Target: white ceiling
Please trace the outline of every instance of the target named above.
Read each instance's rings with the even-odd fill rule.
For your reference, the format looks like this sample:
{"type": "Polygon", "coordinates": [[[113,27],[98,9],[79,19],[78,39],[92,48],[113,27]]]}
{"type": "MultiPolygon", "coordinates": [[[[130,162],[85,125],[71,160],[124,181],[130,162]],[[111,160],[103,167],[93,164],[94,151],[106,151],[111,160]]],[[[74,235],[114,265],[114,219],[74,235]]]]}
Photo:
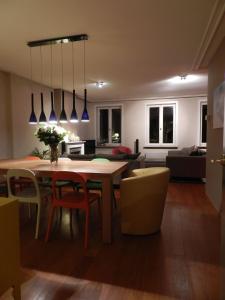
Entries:
{"type": "MultiPolygon", "coordinates": [[[[88,100],[102,101],[100,100],[137,99],[156,97],[165,97],[185,95],[207,94],[207,75],[206,70],[196,70],[196,62],[205,32],[217,4],[218,0],[102,0],[38,0],[0,0],[0,69],[30,78],[29,54],[30,48],[25,44],[29,41],[83,33],[88,34],[89,38],[86,42],[86,77],[88,92],[88,100]],[[173,83],[168,79],[183,73],[189,73],[198,75],[194,81],[181,84],[173,83]],[[97,89],[95,85],[96,81],[103,81],[107,83],[102,89],[97,89]]],[[[76,89],[81,96],[83,87],[83,42],[77,42],[73,45],[75,49],[76,89]]],[[[71,44],[63,44],[64,89],[72,91],[72,65],[71,44]]],[[[55,88],[61,88],[60,44],[53,47],[53,84],[55,88]]],[[[50,46],[42,47],[43,55],[43,81],[48,86],[50,82],[50,46]]],[[[33,66],[33,77],[36,82],[41,82],[40,57],[40,48],[32,48],[33,66]]]]}

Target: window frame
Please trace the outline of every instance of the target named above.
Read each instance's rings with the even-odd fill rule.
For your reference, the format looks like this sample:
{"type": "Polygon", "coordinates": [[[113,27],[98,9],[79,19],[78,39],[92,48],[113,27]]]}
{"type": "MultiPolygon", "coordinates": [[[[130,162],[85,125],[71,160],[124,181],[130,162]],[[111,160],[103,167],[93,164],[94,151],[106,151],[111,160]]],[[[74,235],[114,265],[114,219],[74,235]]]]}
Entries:
{"type": "Polygon", "coordinates": [[[160,147],[164,148],[168,147],[168,148],[177,146],[177,115],[178,107],[177,102],[156,102],[158,103],[146,104],[146,124],[145,128],[146,128],[145,142],[145,146],[148,147],[154,147],[158,148],[160,147]],[[173,143],[163,143],[163,108],[166,107],[173,107],[173,143]],[[150,143],[150,108],[153,107],[159,107],[159,143],[150,143]]]}
{"type": "Polygon", "coordinates": [[[207,145],[207,129],[206,132],[206,143],[203,143],[202,140],[202,121],[203,113],[202,115],[203,110],[204,109],[202,109],[205,104],[207,107],[207,114],[208,112],[208,105],[207,101],[200,101],[199,105],[200,105],[199,107],[200,111],[199,118],[200,126],[199,139],[199,143],[200,147],[206,147],[207,145]]]}
{"type": "Polygon", "coordinates": [[[109,113],[108,123],[109,127],[108,131],[109,137],[109,142],[104,144],[106,146],[118,146],[122,144],[123,142],[123,135],[124,137],[123,130],[123,109],[123,105],[119,103],[116,103],[114,104],[96,105],[95,107],[95,111],[96,117],[95,115],[96,125],[96,133],[95,131],[96,144],[99,145],[98,141],[100,140],[100,110],[108,109],[109,113]],[[120,143],[112,143],[112,110],[115,109],[120,109],[121,111],[121,136],[120,143]]]}

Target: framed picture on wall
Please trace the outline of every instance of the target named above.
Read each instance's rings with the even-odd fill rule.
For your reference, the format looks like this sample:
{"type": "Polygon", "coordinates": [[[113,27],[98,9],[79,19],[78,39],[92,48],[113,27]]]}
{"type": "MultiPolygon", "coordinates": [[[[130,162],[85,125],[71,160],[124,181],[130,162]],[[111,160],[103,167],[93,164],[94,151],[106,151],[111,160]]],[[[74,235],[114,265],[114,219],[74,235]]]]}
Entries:
{"type": "Polygon", "coordinates": [[[213,128],[222,128],[224,123],[224,110],[225,92],[225,81],[217,87],[214,92],[213,105],[213,128]]]}

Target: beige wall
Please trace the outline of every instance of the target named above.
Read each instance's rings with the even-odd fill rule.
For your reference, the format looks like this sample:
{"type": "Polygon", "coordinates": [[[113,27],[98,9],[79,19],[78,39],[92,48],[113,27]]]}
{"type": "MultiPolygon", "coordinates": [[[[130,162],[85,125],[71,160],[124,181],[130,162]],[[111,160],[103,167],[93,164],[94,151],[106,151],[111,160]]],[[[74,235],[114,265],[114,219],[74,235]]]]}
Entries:
{"type": "Polygon", "coordinates": [[[3,72],[0,72],[0,139],[1,143],[0,152],[0,159],[3,159],[10,158],[12,154],[11,152],[12,150],[11,140],[12,141],[11,121],[11,117],[10,96],[10,77],[7,73],[3,72]]]}
{"type": "MultiPolygon", "coordinates": [[[[31,153],[35,147],[42,149],[46,148],[43,143],[40,143],[37,139],[34,134],[37,129],[37,126],[31,125],[28,122],[31,110],[30,98],[31,90],[31,86],[30,81],[15,75],[9,75],[0,71],[0,122],[1,128],[0,132],[1,144],[0,154],[1,158],[8,158],[12,157],[16,158],[23,157],[31,153]]],[[[47,117],[47,119],[50,113],[50,88],[33,83],[33,87],[35,107],[35,112],[38,119],[40,112],[40,92],[44,92],[44,109],[47,117]]],[[[74,124],[69,123],[64,125],[63,127],[83,139],[88,138],[88,129],[90,125],[82,123],[74,124]]],[[[68,117],[70,116],[72,105],[72,95],[69,93],[65,93],[65,107],[68,117]]],[[[77,99],[76,106],[79,116],[81,116],[83,105],[83,100],[77,99]]]]}
{"type": "Polygon", "coordinates": [[[219,158],[223,152],[223,129],[213,129],[213,93],[216,87],[223,82],[225,74],[225,38],[223,42],[214,56],[209,65],[208,82],[208,113],[209,117],[208,126],[208,131],[207,162],[207,177],[206,190],[207,194],[215,207],[219,210],[220,208],[222,197],[222,167],[216,164],[214,165],[210,163],[211,159],[219,158]]]}
{"type": "MultiPolygon", "coordinates": [[[[200,101],[207,101],[206,97],[193,97],[188,98],[181,98],[141,101],[143,100],[131,101],[123,101],[117,102],[122,104],[123,114],[123,139],[122,143],[134,150],[134,141],[139,138],[139,150],[144,154],[149,153],[156,157],[160,153],[166,155],[169,150],[161,149],[144,149],[145,143],[146,117],[146,105],[149,104],[162,103],[177,102],[178,111],[178,115],[177,124],[179,125],[177,129],[177,144],[178,148],[187,147],[195,145],[199,145],[200,120],[199,117],[200,111],[199,109],[200,105],[200,101]]],[[[100,103],[96,104],[91,104],[90,111],[91,116],[94,121],[90,133],[90,138],[95,138],[96,128],[95,116],[96,106],[104,104],[105,105],[107,103],[100,103]]],[[[111,104],[116,104],[114,103],[108,103],[111,104]]]]}

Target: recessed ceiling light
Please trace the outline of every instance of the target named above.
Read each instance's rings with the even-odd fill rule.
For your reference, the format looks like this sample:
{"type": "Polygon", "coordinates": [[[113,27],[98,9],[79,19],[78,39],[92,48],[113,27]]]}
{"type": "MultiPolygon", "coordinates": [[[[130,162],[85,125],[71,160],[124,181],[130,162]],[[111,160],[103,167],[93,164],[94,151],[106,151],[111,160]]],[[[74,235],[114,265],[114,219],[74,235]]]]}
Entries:
{"type": "Polygon", "coordinates": [[[101,88],[106,84],[102,81],[100,81],[96,83],[96,86],[99,88],[101,88]]]}
{"type": "Polygon", "coordinates": [[[189,83],[195,81],[198,77],[197,75],[185,74],[181,74],[183,75],[176,76],[172,78],[171,78],[168,80],[172,83],[184,84],[182,83],[189,83]]]}
{"type": "Polygon", "coordinates": [[[182,80],[186,80],[187,76],[187,74],[183,74],[181,75],[180,76],[181,81],[182,80]]]}

